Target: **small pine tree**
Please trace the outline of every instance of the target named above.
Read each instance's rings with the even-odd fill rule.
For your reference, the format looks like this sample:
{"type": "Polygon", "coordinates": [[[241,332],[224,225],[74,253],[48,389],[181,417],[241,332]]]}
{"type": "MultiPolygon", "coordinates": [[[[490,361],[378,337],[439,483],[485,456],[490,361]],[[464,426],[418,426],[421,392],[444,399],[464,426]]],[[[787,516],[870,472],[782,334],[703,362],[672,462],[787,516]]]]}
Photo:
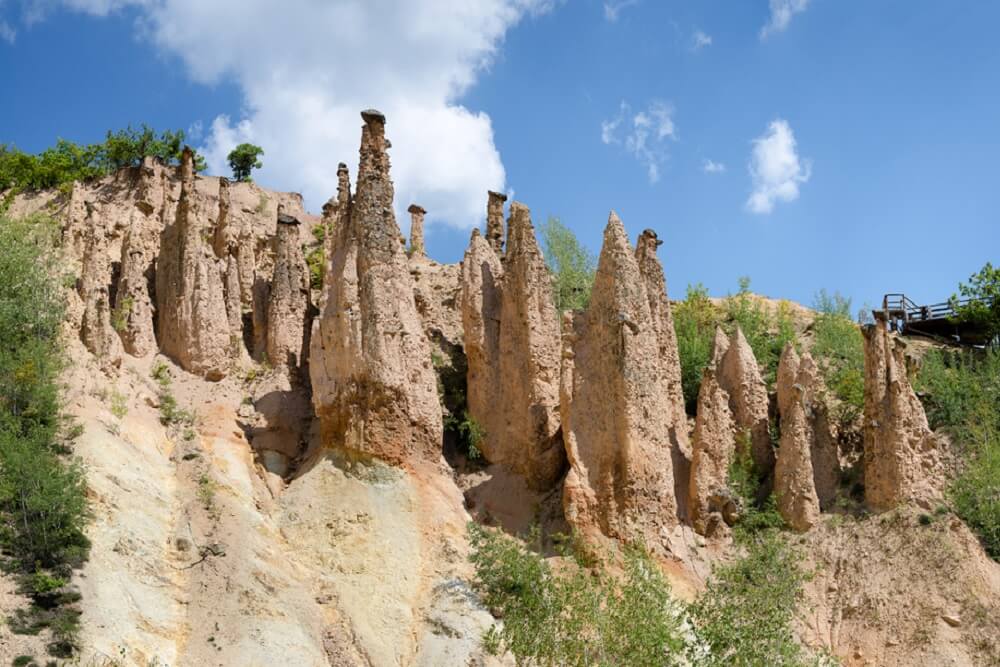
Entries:
{"type": "Polygon", "coordinates": [[[227,157],[229,163],[233,171],[233,179],[237,181],[251,181],[250,177],[252,169],[258,169],[263,166],[259,157],[265,153],[262,148],[253,144],[247,143],[242,143],[232,150],[227,157]]]}

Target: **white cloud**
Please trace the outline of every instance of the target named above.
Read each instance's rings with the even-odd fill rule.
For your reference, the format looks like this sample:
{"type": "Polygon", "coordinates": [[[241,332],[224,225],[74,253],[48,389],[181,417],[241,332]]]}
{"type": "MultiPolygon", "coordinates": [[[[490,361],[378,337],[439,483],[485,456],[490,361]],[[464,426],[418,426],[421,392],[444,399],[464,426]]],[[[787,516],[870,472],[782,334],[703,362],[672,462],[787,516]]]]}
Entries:
{"type": "Polygon", "coordinates": [[[709,159],[704,159],[702,168],[705,173],[716,174],[723,173],[727,170],[725,164],[716,162],[709,159]]]}
{"type": "MultiPolygon", "coordinates": [[[[138,9],[143,35],[159,48],[182,59],[192,78],[205,84],[232,78],[241,88],[245,104],[242,118],[215,117],[202,148],[214,173],[227,173],[226,154],[239,141],[255,142],[266,150],[257,180],[270,186],[302,192],[313,211],[335,192],[337,162],[344,161],[355,174],[362,121],[358,112],[373,106],[387,115],[387,136],[391,139],[397,213],[414,201],[427,208],[429,224],[437,220],[461,227],[475,226],[485,215],[486,189],[504,190],[506,173],[494,143],[490,117],[461,106],[458,101],[494,59],[506,32],[526,15],[548,11],[554,0],[480,0],[457,3],[447,0],[349,0],[333,3],[326,0],[298,0],[292,4],[261,0],[62,0],[63,6],[101,16],[130,3],[138,9]]],[[[43,0],[41,12],[54,0],[43,0]]],[[[396,215],[404,225],[408,216],[396,215]]]]}
{"type": "Polygon", "coordinates": [[[0,40],[4,41],[11,45],[14,44],[16,37],[16,32],[10,24],[4,20],[0,20],[0,40]]]}
{"type": "Polygon", "coordinates": [[[791,202],[798,198],[800,184],[806,183],[811,175],[811,161],[806,159],[800,160],[796,150],[796,141],[791,128],[785,120],[777,119],[770,123],[767,131],[761,136],[753,140],[751,159],[748,167],[754,189],[745,206],[753,213],[769,214],[777,201],[791,202]]]}
{"type": "Polygon", "coordinates": [[[610,22],[617,22],[620,14],[623,10],[638,3],[640,0],[607,0],[603,5],[605,19],[610,22]]]}
{"type": "Polygon", "coordinates": [[[692,37],[692,50],[699,51],[706,46],[710,46],[713,42],[712,37],[700,30],[696,30],[692,37]]]}
{"type": "Polygon", "coordinates": [[[659,166],[667,157],[667,140],[676,140],[676,129],[673,119],[673,106],[660,101],[653,101],[648,108],[633,115],[630,105],[623,100],[617,115],[611,120],[601,122],[601,141],[606,144],[620,144],[646,167],[650,182],[655,183],[660,179],[659,166]],[[628,129],[623,138],[619,136],[618,130],[623,124],[628,129]]]}
{"type": "Polygon", "coordinates": [[[769,0],[770,15],[768,22],[760,31],[760,38],[763,40],[768,38],[772,34],[784,31],[790,23],[793,16],[804,11],[808,7],[809,0],[769,0]]]}

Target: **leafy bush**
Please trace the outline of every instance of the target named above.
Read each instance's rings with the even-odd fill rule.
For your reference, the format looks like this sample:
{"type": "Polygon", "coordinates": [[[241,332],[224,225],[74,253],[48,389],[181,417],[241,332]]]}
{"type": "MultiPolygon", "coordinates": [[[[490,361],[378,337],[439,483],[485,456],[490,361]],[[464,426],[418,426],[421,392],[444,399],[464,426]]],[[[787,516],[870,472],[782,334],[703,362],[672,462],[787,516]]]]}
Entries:
{"type": "Polygon", "coordinates": [[[949,487],[949,497],[958,515],[977,533],[990,556],[1000,562],[1000,350],[949,352],[932,349],[925,357],[915,383],[926,409],[930,423],[936,428],[943,427],[951,433],[962,455],[962,471],[949,487]]]}
{"type": "Polygon", "coordinates": [[[703,371],[711,356],[715,328],[720,320],[720,314],[708,296],[706,288],[702,284],[688,285],[685,299],[673,305],[673,318],[678,347],[682,376],[682,387],[687,413],[691,415],[696,414],[697,400],[703,371]]]}
{"type": "MultiPolygon", "coordinates": [[[[184,131],[158,133],[144,125],[139,129],[127,128],[116,132],[108,131],[104,143],[80,145],[58,138],[55,146],[35,155],[25,153],[11,145],[0,145],[0,190],[27,191],[63,186],[77,180],[88,180],[112,173],[123,167],[139,165],[144,157],[152,156],[167,164],[180,160],[184,139],[184,131]]],[[[198,171],[204,170],[206,165],[203,157],[195,155],[195,166],[198,171]]]]}
{"type": "Polygon", "coordinates": [[[320,224],[313,227],[312,233],[316,244],[313,248],[307,249],[305,257],[310,277],[310,285],[312,289],[317,290],[321,289],[323,284],[323,275],[325,268],[326,257],[325,254],[325,241],[327,230],[325,225],[320,224]]]}
{"type": "Polygon", "coordinates": [[[957,321],[975,325],[983,330],[987,340],[996,345],[1000,340],[1000,267],[994,267],[988,261],[982,270],[970,277],[969,282],[960,284],[959,291],[962,298],[974,300],[967,304],[959,305],[959,295],[953,295],[950,300],[957,310],[957,321]]]}
{"type": "Polygon", "coordinates": [[[237,146],[228,154],[227,159],[233,171],[233,179],[237,181],[251,181],[250,177],[252,170],[261,168],[263,165],[259,158],[264,152],[262,148],[256,145],[248,143],[242,143],[237,146]]]}
{"type": "Polygon", "coordinates": [[[802,597],[802,584],[806,580],[797,553],[787,546],[780,533],[768,530],[752,540],[744,557],[716,568],[705,591],[690,608],[700,639],[708,645],[709,655],[699,665],[722,666],[788,666],[809,664],[802,648],[795,639],[792,624],[797,606],[802,597]]]}
{"type": "Polygon", "coordinates": [[[485,646],[495,654],[511,652],[520,664],[591,666],[671,665],[684,664],[694,650],[686,633],[683,607],[671,598],[669,584],[654,561],[641,547],[633,546],[625,549],[622,575],[608,574],[607,567],[589,571],[578,562],[554,571],[542,557],[526,548],[519,542],[498,532],[470,524],[471,559],[476,571],[476,587],[488,607],[504,621],[487,631],[485,646]]]}
{"type": "Polygon", "coordinates": [[[34,600],[30,609],[20,610],[21,628],[51,627],[54,641],[49,648],[56,655],[65,655],[74,647],[77,611],[67,606],[78,598],[54,592],[86,557],[90,545],[83,531],[88,514],[83,473],[79,465],[60,456],[66,445],[60,434],[63,424],[59,409],[58,374],[64,365],[57,338],[63,313],[50,226],[39,220],[13,221],[0,218],[0,343],[0,537],[7,568],[18,574],[22,590],[34,600]]]}
{"type": "Polygon", "coordinates": [[[819,313],[813,325],[815,337],[812,353],[822,373],[827,387],[839,401],[839,420],[844,424],[852,421],[862,412],[864,399],[864,340],[860,328],[851,318],[851,301],[837,293],[831,295],[822,289],[816,296],[813,306],[819,313]]]}
{"type": "Polygon", "coordinates": [[[593,254],[582,245],[571,230],[560,222],[558,218],[550,217],[539,229],[543,244],[545,259],[553,278],[555,304],[560,314],[568,310],[585,309],[589,301],[596,271],[596,260],[593,254]]]}

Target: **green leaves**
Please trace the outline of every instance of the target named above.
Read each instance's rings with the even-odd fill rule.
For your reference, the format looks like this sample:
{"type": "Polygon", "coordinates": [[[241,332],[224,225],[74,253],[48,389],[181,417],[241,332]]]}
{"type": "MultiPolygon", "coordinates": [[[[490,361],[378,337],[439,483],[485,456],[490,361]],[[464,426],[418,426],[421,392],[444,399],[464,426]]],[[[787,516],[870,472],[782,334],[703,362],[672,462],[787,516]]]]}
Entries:
{"type": "MultiPolygon", "coordinates": [[[[30,191],[62,186],[77,180],[87,180],[107,175],[127,166],[138,166],[146,156],[152,156],[167,164],[179,162],[185,136],[182,130],[157,132],[143,124],[138,130],[130,126],[116,132],[108,131],[104,143],[84,145],[58,139],[55,146],[35,155],[22,152],[13,146],[0,145],[0,190],[30,191]]],[[[201,171],[206,168],[204,157],[195,155],[196,170],[201,171]]]]}
{"type": "Polygon", "coordinates": [[[233,171],[233,179],[237,181],[249,181],[252,170],[261,168],[263,165],[259,157],[265,153],[261,147],[247,143],[242,143],[232,150],[227,157],[229,164],[233,171]]]}
{"type": "Polygon", "coordinates": [[[957,313],[957,318],[960,322],[970,324],[982,329],[986,334],[986,339],[995,346],[1000,340],[1000,267],[995,268],[988,262],[979,272],[971,276],[968,283],[959,284],[960,295],[965,299],[973,299],[970,303],[960,305],[958,295],[951,296],[951,302],[957,313]]]}
{"type": "Polygon", "coordinates": [[[568,310],[579,310],[585,308],[589,302],[596,269],[596,260],[593,254],[580,244],[574,233],[557,218],[551,217],[538,227],[543,243],[545,259],[553,278],[555,305],[560,314],[568,310]]]}

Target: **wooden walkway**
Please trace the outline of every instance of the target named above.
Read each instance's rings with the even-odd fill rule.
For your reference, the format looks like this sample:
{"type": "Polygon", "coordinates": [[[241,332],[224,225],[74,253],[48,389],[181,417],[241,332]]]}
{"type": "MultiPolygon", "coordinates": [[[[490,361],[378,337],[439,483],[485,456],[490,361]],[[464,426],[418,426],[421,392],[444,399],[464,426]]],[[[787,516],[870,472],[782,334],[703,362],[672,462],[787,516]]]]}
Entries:
{"type": "Polygon", "coordinates": [[[902,293],[892,293],[884,295],[882,311],[872,311],[877,318],[884,317],[892,330],[907,335],[919,335],[946,339],[953,342],[971,345],[982,345],[988,342],[986,332],[974,325],[960,323],[955,320],[956,312],[954,305],[960,306],[970,303],[970,299],[926,305],[918,305],[902,293]]]}

